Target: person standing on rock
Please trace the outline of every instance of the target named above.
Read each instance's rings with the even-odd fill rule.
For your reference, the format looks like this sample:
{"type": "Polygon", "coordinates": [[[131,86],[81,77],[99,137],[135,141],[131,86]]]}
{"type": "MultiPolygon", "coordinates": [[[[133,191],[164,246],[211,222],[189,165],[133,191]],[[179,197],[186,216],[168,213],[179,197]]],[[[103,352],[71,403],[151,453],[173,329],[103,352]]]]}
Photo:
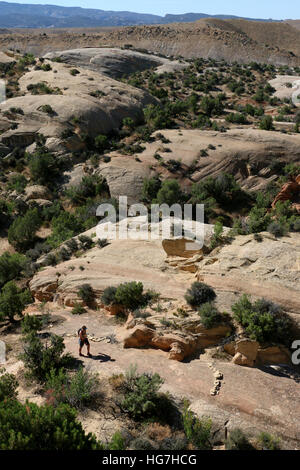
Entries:
{"type": "Polygon", "coordinates": [[[79,339],[79,356],[83,356],[82,352],[82,348],[85,344],[87,347],[88,358],[93,356],[90,354],[90,344],[87,337],[87,333],[86,332],[87,328],[86,326],[82,326],[78,331],[79,339]]]}

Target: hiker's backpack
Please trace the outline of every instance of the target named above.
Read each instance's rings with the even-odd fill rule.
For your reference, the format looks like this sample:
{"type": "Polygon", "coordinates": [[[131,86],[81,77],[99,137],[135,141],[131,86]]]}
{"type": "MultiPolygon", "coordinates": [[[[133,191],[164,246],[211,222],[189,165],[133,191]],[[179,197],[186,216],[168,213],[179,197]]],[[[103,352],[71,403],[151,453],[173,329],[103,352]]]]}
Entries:
{"type": "Polygon", "coordinates": [[[77,334],[78,332],[78,336],[80,336],[81,329],[82,328],[78,329],[77,334]]]}

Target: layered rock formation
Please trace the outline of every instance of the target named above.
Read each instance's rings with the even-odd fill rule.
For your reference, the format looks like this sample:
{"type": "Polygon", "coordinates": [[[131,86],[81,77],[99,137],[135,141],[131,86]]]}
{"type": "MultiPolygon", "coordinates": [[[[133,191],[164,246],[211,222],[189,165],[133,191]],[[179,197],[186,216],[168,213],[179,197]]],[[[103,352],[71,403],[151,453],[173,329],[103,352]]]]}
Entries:
{"type": "Polygon", "coordinates": [[[20,90],[25,95],[9,99],[5,102],[0,104],[0,112],[7,112],[12,108],[21,109],[23,113],[16,116],[14,120],[18,128],[1,133],[1,142],[5,145],[12,148],[16,146],[28,147],[34,142],[37,134],[43,134],[46,138],[46,144],[51,151],[65,153],[69,151],[77,151],[85,147],[82,136],[87,134],[92,138],[100,134],[106,134],[112,130],[121,127],[124,117],[131,117],[136,123],[143,118],[142,110],[148,104],[157,102],[155,98],[143,91],[120,82],[94,71],[78,68],[75,75],[70,74],[72,67],[65,64],[49,62],[53,68],[49,71],[37,70],[32,70],[24,74],[19,80],[20,90]],[[37,94],[31,95],[31,85],[41,87],[37,94]],[[63,133],[69,132],[67,136],[62,137],[63,133]]]}
{"type": "Polygon", "coordinates": [[[297,177],[285,184],[283,186],[281,190],[272,203],[272,206],[274,209],[279,200],[280,201],[284,202],[286,201],[290,201],[294,204],[291,205],[296,209],[299,214],[300,212],[300,175],[297,176],[297,177]]]}
{"type": "Polygon", "coordinates": [[[126,49],[112,48],[107,47],[105,48],[97,48],[75,49],[63,51],[56,51],[46,54],[44,58],[51,59],[59,57],[62,62],[78,67],[78,66],[97,71],[114,78],[121,78],[130,74],[152,68],[156,69],[156,73],[170,72],[181,69],[189,65],[186,63],[168,59],[154,55],[142,53],[126,49]]]}

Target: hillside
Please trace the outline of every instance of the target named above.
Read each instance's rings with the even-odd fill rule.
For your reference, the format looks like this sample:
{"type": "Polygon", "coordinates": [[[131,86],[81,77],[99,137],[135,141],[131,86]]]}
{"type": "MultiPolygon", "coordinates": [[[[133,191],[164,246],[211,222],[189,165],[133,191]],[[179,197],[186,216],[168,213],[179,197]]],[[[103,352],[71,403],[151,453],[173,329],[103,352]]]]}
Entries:
{"type": "Polygon", "coordinates": [[[0,49],[13,49],[40,55],[56,50],[63,50],[75,48],[107,46],[119,46],[130,45],[137,48],[169,56],[181,56],[185,58],[209,58],[231,62],[235,61],[245,63],[256,62],[298,66],[300,62],[300,31],[289,24],[281,22],[267,23],[234,19],[235,20],[223,20],[215,18],[205,18],[193,23],[178,23],[166,25],[149,25],[114,28],[46,29],[16,29],[3,32],[0,36],[0,49]]]}
{"type": "MultiPolygon", "coordinates": [[[[0,27],[24,27],[28,28],[71,27],[95,27],[136,25],[147,24],[158,24],[194,21],[211,16],[203,13],[188,13],[180,15],[173,15],[169,14],[162,16],[124,11],[107,11],[96,9],[91,9],[76,7],[64,7],[52,5],[43,5],[21,4],[4,2],[0,2],[0,27]]],[[[237,17],[226,15],[214,15],[218,18],[237,18],[237,17]]],[[[271,20],[258,20],[265,22],[271,20]]]]}

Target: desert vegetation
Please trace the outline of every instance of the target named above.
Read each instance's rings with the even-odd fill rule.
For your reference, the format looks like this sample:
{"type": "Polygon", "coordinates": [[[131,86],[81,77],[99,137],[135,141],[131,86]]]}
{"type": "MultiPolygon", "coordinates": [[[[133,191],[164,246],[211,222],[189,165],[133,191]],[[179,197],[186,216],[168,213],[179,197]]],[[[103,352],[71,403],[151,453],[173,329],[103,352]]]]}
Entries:
{"type": "MultiPolygon", "coordinates": [[[[163,72],[156,63],[112,78],[108,74],[76,64],[66,65],[59,56],[37,58],[32,53],[8,52],[13,60],[0,70],[0,78],[7,81],[7,105],[0,104],[0,340],[6,344],[7,369],[0,370],[0,450],[214,450],[272,450],[300,446],[290,423],[294,409],[269,417],[268,406],[280,407],[282,395],[288,408],[299,374],[291,362],[292,342],[299,337],[296,315],[299,304],[298,272],[296,264],[300,228],[299,213],[299,107],[292,101],[293,78],[300,79],[298,66],[280,66],[269,63],[229,63],[224,60],[155,56],[165,60],[163,72]],[[109,203],[117,213],[120,194],[137,204],[183,207],[190,203],[194,222],[197,205],[204,204],[205,237],[203,247],[188,254],[179,239],[117,241],[96,236],[97,225],[107,214],[97,215],[97,206],[109,203]],[[229,404],[235,393],[243,393],[248,387],[255,407],[266,409],[266,419],[256,416],[249,434],[247,418],[234,402],[242,425],[220,426],[212,412],[214,396],[225,393],[229,404]],[[95,358],[77,358],[78,326],[88,323],[88,337],[95,358]],[[275,365],[283,376],[275,403],[260,402],[263,387],[270,383],[277,394],[275,365]],[[229,388],[234,377],[241,377],[241,391],[223,387],[223,369],[229,388]],[[170,375],[166,361],[178,361],[178,373],[170,375]],[[102,424],[109,423],[107,434],[94,424],[94,413],[102,424]],[[257,368],[250,383],[245,367],[257,368]],[[108,368],[115,359],[118,374],[110,374],[108,368]],[[199,405],[210,395],[208,413],[199,405]],[[132,364],[132,348],[137,348],[137,365],[132,364]],[[184,398],[192,389],[193,403],[184,398]],[[36,394],[39,405],[27,400],[36,394]],[[22,363],[22,370],[14,371],[14,365],[22,363]],[[41,426],[49,429],[41,437],[41,426]]],[[[131,45],[118,51],[138,52],[150,60],[150,51],[135,50],[131,45]]],[[[225,410],[220,421],[229,422],[225,410]]],[[[161,229],[161,208],[157,225],[161,229]]]]}

